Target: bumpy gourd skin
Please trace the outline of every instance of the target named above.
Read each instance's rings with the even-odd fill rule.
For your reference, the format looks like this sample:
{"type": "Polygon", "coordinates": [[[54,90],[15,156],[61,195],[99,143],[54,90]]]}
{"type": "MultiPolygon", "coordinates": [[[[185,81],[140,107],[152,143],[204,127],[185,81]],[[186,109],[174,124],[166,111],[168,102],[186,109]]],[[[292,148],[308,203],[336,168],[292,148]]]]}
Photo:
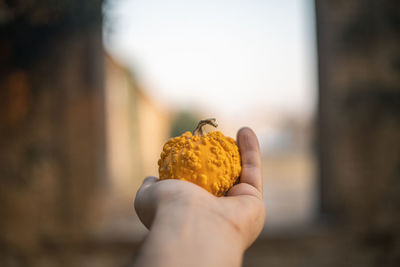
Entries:
{"type": "Polygon", "coordinates": [[[239,176],[241,171],[240,156],[238,148],[235,142],[232,138],[224,136],[221,132],[215,131],[202,136],[197,136],[187,132],[180,136],[171,139],[164,145],[160,160],[158,162],[160,179],[178,179],[192,182],[202,187],[211,193],[217,196],[221,196],[233,186],[239,176]]]}

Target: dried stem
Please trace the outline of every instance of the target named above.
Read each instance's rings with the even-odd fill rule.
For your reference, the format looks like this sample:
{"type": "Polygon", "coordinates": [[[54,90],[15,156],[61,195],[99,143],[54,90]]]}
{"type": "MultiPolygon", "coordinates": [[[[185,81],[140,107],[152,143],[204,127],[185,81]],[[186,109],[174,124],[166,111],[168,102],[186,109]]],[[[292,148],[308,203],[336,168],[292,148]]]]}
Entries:
{"type": "Polygon", "coordinates": [[[196,128],[193,132],[193,135],[203,136],[204,134],[203,128],[202,127],[208,124],[208,125],[212,125],[214,127],[218,127],[218,124],[215,118],[208,118],[210,119],[206,119],[199,121],[199,122],[196,128]]]}

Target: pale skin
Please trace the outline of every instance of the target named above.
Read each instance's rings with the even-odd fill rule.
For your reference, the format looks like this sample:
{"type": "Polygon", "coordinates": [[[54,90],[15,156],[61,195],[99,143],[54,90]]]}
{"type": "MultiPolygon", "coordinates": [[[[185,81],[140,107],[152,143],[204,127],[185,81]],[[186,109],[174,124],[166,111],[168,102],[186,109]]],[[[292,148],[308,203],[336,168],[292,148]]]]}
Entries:
{"type": "Polygon", "coordinates": [[[170,179],[160,181],[155,177],[147,177],[138,191],[135,200],[135,210],[143,224],[150,230],[140,250],[134,265],[140,267],[152,266],[156,267],[189,266],[197,267],[204,266],[211,267],[216,266],[241,266],[244,251],[252,244],[261,232],[265,219],[265,209],[262,197],[262,178],[260,152],[257,137],[250,128],[241,128],[236,136],[242,160],[242,170],[239,183],[232,187],[224,197],[216,197],[197,185],[184,181],[170,179]]]}

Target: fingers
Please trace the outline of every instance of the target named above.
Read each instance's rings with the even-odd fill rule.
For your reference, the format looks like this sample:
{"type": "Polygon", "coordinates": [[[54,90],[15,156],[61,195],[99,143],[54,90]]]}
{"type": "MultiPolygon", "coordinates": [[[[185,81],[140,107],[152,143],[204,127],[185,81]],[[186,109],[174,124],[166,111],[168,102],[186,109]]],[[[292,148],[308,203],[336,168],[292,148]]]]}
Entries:
{"type": "Polygon", "coordinates": [[[136,202],[140,199],[143,192],[146,189],[158,181],[158,178],[153,176],[149,176],[144,179],[142,184],[138,190],[136,194],[135,206],[136,206],[136,202]]]}
{"type": "Polygon", "coordinates": [[[234,185],[226,194],[226,196],[239,196],[243,195],[248,196],[253,196],[257,198],[262,199],[263,197],[261,192],[253,186],[247,183],[241,182],[241,183],[234,185]]]}
{"type": "Polygon", "coordinates": [[[143,189],[148,187],[150,186],[159,180],[157,177],[151,176],[149,176],[145,178],[141,186],[142,189],[143,187],[143,189]]]}
{"type": "Polygon", "coordinates": [[[138,189],[134,203],[134,207],[137,214],[140,219],[145,226],[149,229],[151,225],[153,219],[154,213],[154,202],[148,190],[151,185],[155,184],[158,180],[156,177],[146,177],[143,182],[143,183],[139,189],[138,189]]]}
{"type": "Polygon", "coordinates": [[[136,204],[140,201],[143,196],[142,196],[144,191],[149,187],[158,181],[158,178],[156,177],[150,176],[145,178],[142,184],[138,190],[136,194],[135,205],[136,208],[136,204]]]}
{"type": "Polygon", "coordinates": [[[262,194],[262,181],[261,164],[260,151],[258,141],[256,136],[254,132],[250,128],[244,127],[239,130],[237,136],[237,140],[241,156],[242,166],[242,170],[240,178],[240,183],[246,183],[254,187],[262,194]]]}

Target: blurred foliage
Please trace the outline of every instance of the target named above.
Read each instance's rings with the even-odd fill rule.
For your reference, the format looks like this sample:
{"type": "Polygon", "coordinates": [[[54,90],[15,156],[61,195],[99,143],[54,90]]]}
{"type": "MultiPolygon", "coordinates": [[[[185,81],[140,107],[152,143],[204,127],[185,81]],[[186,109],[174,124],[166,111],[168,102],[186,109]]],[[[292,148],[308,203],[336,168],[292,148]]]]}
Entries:
{"type": "Polygon", "coordinates": [[[189,110],[183,110],[185,111],[180,111],[175,115],[173,120],[172,120],[170,132],[170,137],[175,137],[180,135],[187,131],[192,131],[196,128],[197,124],[200,120],[198,115],[194,112],[189,110]]]}

